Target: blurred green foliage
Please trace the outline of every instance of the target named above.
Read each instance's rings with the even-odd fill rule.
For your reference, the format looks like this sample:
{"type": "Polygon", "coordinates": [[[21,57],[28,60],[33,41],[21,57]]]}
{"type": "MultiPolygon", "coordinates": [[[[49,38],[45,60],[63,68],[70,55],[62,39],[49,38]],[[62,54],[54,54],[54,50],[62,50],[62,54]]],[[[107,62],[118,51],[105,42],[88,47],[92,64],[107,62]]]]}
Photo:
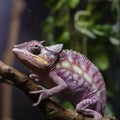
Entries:
{"type": "MultiPolygon", "coordinates": [[[[45,5],[48,10],[49,10],[49,14],[44,21],[42,31],[43,39],[47,40],[48,45],[49,44],[60,43],[64,43],[64,48],[71,49],[73,49],[84,54],[99,67],[105,78],[105,81],[107,85],[107,95],[108,99],[113,97],[113,94],[114,88],[111,87],[112,85],[109,80],[105,73],[110,67],[110,59],[113,53],[120,54],[120,9],[119,0],[56,0],[46,0],[45,5]]],[[[111,110],[111,104],[108,103],[106,108],[106,115],[112,115],[113,113],[111,110]]],[[[64,106],[68,105],[69,106],[67,102],[64,106]]]]}

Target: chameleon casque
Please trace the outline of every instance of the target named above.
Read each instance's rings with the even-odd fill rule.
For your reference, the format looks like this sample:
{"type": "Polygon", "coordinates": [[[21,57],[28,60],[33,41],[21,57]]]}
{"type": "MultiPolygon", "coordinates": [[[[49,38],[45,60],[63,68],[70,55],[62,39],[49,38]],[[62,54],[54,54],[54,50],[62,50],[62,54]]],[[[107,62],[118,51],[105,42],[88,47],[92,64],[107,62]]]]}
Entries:
{"type": "Polygon", "coordinates": [[[78,112],[84,114],[84,115],[93,116],[95,120],[100,120],[102,119],[103,111],[105,106],[106,98],[106,91],[105,84],[103,78],[101,74],[95,65],[83,55],[75,51],[71,50],[62,50],[63,44],[58,44],[49,46],[45,46],[43,45],[43,41],[31,40],[33,41],[23,43],[18,45],[14,45],[13,51],[16,56],[25,66],[31,70],[34,74],[31,74],[30,77],[35,79],[35,78],[39,79],[42,83],[50,87],[47,89],[43,87],[42,86],[42,90],[36,91],[31,91],[32,94],[40,94],[38,101],[33,105],[37,105],[40,104],[41,100],[43,100],[51,96],[55,95],[59,93],[72,103],[78,112]]]}

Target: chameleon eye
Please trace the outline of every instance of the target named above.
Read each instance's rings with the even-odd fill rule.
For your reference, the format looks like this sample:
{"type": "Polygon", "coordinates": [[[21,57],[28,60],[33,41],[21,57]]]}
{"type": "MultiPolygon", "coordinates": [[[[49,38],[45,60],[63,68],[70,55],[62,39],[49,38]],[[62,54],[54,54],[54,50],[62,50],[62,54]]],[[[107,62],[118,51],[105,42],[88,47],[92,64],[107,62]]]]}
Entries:
{"type": "Polygon", "coordinates": [[[30,52],[36,55],[40,53],[41,49],[39,48],[41,47],[36,44],[33,44],[35,45],[30,47],[30,52]]]}

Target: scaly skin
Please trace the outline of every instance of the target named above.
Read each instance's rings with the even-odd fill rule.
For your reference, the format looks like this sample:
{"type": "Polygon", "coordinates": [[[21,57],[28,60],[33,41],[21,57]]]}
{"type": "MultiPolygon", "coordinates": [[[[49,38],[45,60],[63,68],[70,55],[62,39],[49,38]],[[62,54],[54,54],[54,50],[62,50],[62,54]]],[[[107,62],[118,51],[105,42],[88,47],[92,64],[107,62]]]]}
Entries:
{"type": "Polygon", "coordinates": [[[55,95],[59,93],[72,103],[75,107],[78,112],[83,114],[86,115],[93,116],[95,120],[101,120],[102,118],[103,110],[105,106],[106,98],[106,93],[105,84],[102,75],[92,62],[91,62],[83,55],[74,51],[70,50],[62,50],[62,44],[60,44],[49,46],[45,46],[41,44],[44,42],[38,42],[40,41],[32,40],[34,41],[27,42],[23,44],[17,45],[14,46],[13,51],[18,59],[26,66],[35,73],[30,75],[30,77],[34,79],[38,79],[45,84],[51,88],[47,89],[43,87],[42,86],[42,90],[36,91],[31,91],[31,94],[40,94],[39,98],[37,103],[33,104],[36,105],[40,104],[41,100],[43,100],[51,96],[55,95]]]}

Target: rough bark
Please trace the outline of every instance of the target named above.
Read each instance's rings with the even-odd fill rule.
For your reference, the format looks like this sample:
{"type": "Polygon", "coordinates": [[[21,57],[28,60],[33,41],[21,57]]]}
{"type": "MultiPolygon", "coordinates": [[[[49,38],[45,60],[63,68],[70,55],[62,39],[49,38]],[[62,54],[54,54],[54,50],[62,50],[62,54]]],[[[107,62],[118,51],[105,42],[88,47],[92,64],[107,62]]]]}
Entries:
{"type": "MultiPolygon", "coordinates": [[[[33,102],[37,101],[38,97],[38,95],[29,94],[30,91],[33,91],[41,89],[41,88],[37,86],[37,84],[32,81],[28,76],[15,69],[14,68],[7,65],[1,61],[0,62],[0,76],[2,76],[6,82],[6,80],[9,80],[16,86],[26,94],[33,102]]],[[[57,103],[50,99],[45,99],[47,100],[42,101],[40,105],[39,104],[40,109],[41,107],[45,113],[46,117],[46,120],[57,120],[55,119],[60,120],[93,120],[93,118],[87,117],[77,113],[75,110],[70,110],[63,108],[57,104],[57,103]]],[[[103,120],[115,120],[115,118],[103,118],[103,120]]]]}

